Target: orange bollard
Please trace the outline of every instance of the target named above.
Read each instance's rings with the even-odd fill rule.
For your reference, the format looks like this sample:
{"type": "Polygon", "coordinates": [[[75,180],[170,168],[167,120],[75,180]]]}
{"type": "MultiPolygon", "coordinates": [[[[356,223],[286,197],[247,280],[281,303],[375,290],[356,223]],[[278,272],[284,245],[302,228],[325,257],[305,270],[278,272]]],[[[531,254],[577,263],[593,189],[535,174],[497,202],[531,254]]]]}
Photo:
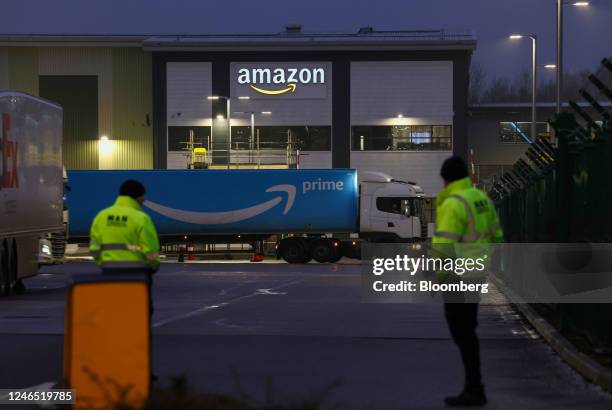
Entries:
{"type": "Polygon", "coordinates": [[[65,324],[64,351],[64,376],[67,386],[76,392],[75,409],[105,409],[127,406],[139,409],[149,395],[151,376],[151,349],[148,282],[145,275],[127,274],[117,275],[76,275],[68,291],[65,324]]]}

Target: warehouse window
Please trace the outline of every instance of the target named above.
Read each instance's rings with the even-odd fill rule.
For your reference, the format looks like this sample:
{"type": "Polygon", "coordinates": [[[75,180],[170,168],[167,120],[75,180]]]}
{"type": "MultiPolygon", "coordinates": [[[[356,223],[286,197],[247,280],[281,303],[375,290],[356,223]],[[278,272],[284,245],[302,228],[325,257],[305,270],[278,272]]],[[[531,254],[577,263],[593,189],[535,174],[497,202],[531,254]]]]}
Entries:
{"type": "Polygon", "coordinates": [[[203,147],[210,150],[209,143],[211,132],[211,127],[207,126],[168,126],[168,151],[182,151],[189,150],[191,141],[194,148],[203,147]]]}
{"type": "Polygon", "coordinates": [[[403,126],[352,126],[352,151],[396,151],[409,150],[414,151],[437,150],[452,150],[452,126],[448,125],[407,125],[403,126]]]}
{"type": "Polygon", "coordinates": [[[246,126],[231,126],[231,149],[238,150],[249,150],[249,144],[250,138],[251,128],[246,126]]]}
{"type": "MultiPolygon", "coordinates": [[[[531,135],[531,122],[499,122],[499,140],[503,143],[528,143],[532,140],[531,135]]],[[[536,131],[538,136],[547,139],[551,138],[550,125],[546,122],[538,122],[536,125],[536,131]]]]}
{"type": "Polygon", "coordinates": [[[251,127],[247,126],[232,126],[232,150],[243,150],[254,149],[252,150],[280,149],[285,150],[289,147],[293,150],[320,151],[327,151],[331,150],[331,126],[255,126],[255,138],[250,142],[251,127]]]}

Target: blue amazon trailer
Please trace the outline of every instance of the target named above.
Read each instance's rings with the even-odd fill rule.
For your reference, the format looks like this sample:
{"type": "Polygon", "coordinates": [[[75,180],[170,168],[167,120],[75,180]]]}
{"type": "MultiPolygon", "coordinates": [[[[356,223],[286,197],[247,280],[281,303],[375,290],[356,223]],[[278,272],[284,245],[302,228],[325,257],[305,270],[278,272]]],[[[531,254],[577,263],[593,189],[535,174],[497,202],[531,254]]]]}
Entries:
{"type": "MultiPolygon", "coordinates": [[[[278,254],[291,263],[305,262],[313,258],[319,261],[332,261],[341,257],[346,246],[341,240],[333,239],[331,233],[394,234],[389,228],[396,225],[386,219],[400,217],[410,222],[409,238],[414,239],[414,215],[410,215],[408,202],[419,198],[417,186],[399,181],[393,181],[389,176],[376,175],[375,181],[358,181],[357,170],[347,169],[284,170],[156,170],[68,171],[68,179],[71,189],[67,196],[67,203],[70,214],[69,232],[71,238],[87,238],[91,223],[97,212],[114,203],[121,183],[128,179],[138,180],[145,185],[147,192],[143,208],[151,217],[162,240],[186,237],[211,242],[240,236],[243,243],[247,237],[260,240],[275,234],[292,235],[282,239],[277,246],[278,254]],[[404,213],[376,211],[382,204],[372,203],[369,193],[372,187],[364,192],[364,184],[373,184],[395,189],[398,209],[404,213]]],[[[406,224],[400,224],[398,219],[398,229],[404,230],[406,224]]]]}

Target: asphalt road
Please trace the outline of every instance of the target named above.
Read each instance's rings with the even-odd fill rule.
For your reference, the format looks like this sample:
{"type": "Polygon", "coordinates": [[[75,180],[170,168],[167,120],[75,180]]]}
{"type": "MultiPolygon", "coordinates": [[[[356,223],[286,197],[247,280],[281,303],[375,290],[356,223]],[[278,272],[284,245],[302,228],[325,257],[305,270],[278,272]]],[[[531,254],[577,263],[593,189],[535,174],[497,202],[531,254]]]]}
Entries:
{"type": "MultiPolygon", "coordinates": [[[[262,399],[270,392],[275,399],[311,397],[322,392],[336,380],[340,381],[325,403],[330,406],[337,404],[346,409],[442,409],[442,398],[461,389],[462,373],[458,352],[448,336],[441,305],[365,304],[360,302],[359,266],[346,264],[293,266],[276,263],[253,264],[243,263],[168,264],[163,265],[156,277],[154,292],[156,310],[153,320],[154,368],[163,386],[173,376],[184,375],[199,391],[234,394],[241,392],[262,399]]],[[[483,371],[490,400],[489,409],[612,409],[612,397],[584,381],[559,359],[517,316],[508,305],[481,307],[479,332],[481,337],[483,371]]],[[[26,281],[27,293],[0,300],[0,388],[22,388],[62,379],[63,317],[66,279],[76,273],[96,273],[94,265],[81,262],[43,269],[46,273],[26,281]]]]}

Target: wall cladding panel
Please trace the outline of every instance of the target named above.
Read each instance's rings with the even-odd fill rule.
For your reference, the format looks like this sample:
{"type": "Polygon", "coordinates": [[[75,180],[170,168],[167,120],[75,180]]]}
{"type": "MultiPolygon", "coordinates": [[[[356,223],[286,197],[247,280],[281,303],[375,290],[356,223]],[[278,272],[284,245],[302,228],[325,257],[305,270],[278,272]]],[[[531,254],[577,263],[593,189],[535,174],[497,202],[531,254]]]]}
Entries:
{"type": "Polygon", "coordinates": [[[143,51],[137,48],[114,48],[113,53],[113,97],[112,124],[113,128],[112,137],[116,144],[116,148],[113,153],[113,168],[128,169],[151,169],[153,165],[152,113],[151,64],[151,53],[143,51]]]}
{"type": "Polygon", "coordinates": [[[40,96],[60,104],[63,108],[63,159],[66,169],[97,169],[99,164],[98,139],[98,77],[94,75],[86,76],[39,76],[40,96]]]}
{"type": "Polygon", "coordinates": [[[212,65],[208,62],[169,62],[167,65],[167,126],[180,125],[196,125],[211,126],[212,102],[206,98],[212,94],[212,65]]]}
{"type": "Polygon", "coordinates": [[[39,53],[39,75],[98,75],[98,113],[99,127],[98,131],[100,135],[112,136],[112,108],[113,98],[112,75],[113,71],[112,56],[112,48],[102,47],[41,47],[39,53]]]}
{"type": "Polygon", "coordinates": [[[397,115],[402,114],[401,124],[425,124],[429,125],[453,123],[453,61],[378,61],[358,62],[352,61],[351,66],[351,125],[399,125],[397,115]]]}
{"type": "Polygon", "coordinates": [[[443,151],[435,152],[431,151],[425,152],[416,151],[410,152],[382,152],[375,151],[371,152],[351,152],[351,167],[361,171],[376,171],[386,173],[396,179],[407,181],[414,181],[423,188],[427,196],[434,196],[443,188],[442,181],[439,175],[440,168],[444,160],[452,155],[452,151],[443,151]]]}
{"type": "MultiPolygon", "coordinates": [[[[351,125],[453,125],[453,61],[439,61],[385,61],[351,62],[351,125]]],[[[351,167],[363,171],[367,170],[384,172],[398,179],[413,181],[422,186],[428,196],[433,196],[443,188],[439,175],[439,170],[443,160],[452,155],[452,151],[428,151],[362,152],[352,151],[351,156],[351,167]]]]}
{"type": "MultiPolygon", "coordinates": [[[[510,144],[500,142],[500,120],[517,120],[512,115],[504,117],[503,115],[498,117],[491,113],[491,118],[475,117],[469,119],[468,124],[469,137],[468,144],[468,148],[474,150],[476,164],[481,165],[513,165],[525,152],[529,148],[529,144],[510,144]]],[[[530,115],[527,113],[521,121],[530,122],[530,115]]],[[[546,121],[545,117],[542,121],[546,121]]]]}
{"type": "Polygon", "coordinates": [[[300,168],[307,169],[325,169],[332,168],[332,152],[310,151],[302,151],[300,158],[300,168]]]}
{"type": "MultiPolygon", "coordinates": [[[[112,105],[113,101],[112,88],[112,49],[104,47],[39,47],[38,73],[42,76],[81,76],[86,75],[97,76],[98,92],[98,135],[90,136],[82,136],[77,146],[73,146],[69,143],[64,145],[64,150],[67,154],[67,165],[75,169],[98,167],[91,163],[93,157],[98,158],[98,138],[103,135],[112,137],[112,105]]],[[[104,164],[109,167],[113,164],[104,164]]]]}
{"type": "Polygon", "coordinates": [[[0,47],[0,90],[9,90],[9,74],[8,47],[0,47]]]}
{"type": "Polygon", "coordinates": [[[38,78],[39,49],[35,47],[8,47],[8,70],[9,88],[15,91],[19,91],[35,95],[39,95],[38,78]]]}

